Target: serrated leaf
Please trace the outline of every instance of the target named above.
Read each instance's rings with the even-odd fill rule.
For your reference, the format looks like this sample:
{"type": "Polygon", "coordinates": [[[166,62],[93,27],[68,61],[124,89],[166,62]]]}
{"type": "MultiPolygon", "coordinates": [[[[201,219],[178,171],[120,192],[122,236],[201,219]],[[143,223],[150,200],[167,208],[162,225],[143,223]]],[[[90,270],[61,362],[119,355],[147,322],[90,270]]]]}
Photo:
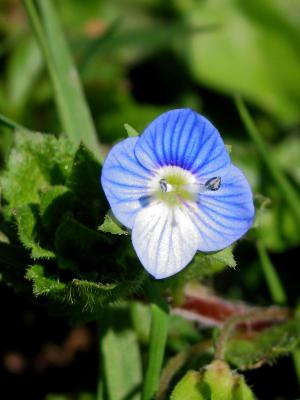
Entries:
{"type": "Polygon", "coordinates": [[[139,132],[138,132],[131,126],[127,123],[126,124],[125,122],[124,127],[127,133],[128,137],[134,137],[139,136],[139,132]]]}
{"type": "MultiPolygon", "coordinates": [[[[60,255],[71,261],[71,264],[65,263],[65,267],[77,265],[76,269],[79,274],[79,265],[81,264],[86,266],[82,272],[86,277],[90,273],[89,277],[96,278],[101,269],[104,269],[108,261],[102,248],[110,242],[105,235],[88,228],[88,227],[75,220],[72,216],[67,216],[60,225],[55,233],[54,244],[55,251],[60,255]]],[[[59,265],[64,268],[63,264],[59,265]]]]}
{"type": "Polygon", "coordinates": [[[26,273],[26,278],[33,282],[33,291],[36,296],[47,295],[62,291],[66,286],[64,283],[60,282],[58,278],[54,276],[45,276],[45,267],[39,264],[36,264],[29,267],[26,273]]]}
{"type": "Polygon", "coordinates": [[[41,221],[45,229],[49,232],[54,233],[54,232],[60,223],[64,215],[72,210],[76,202],[73,193],[65,186],[52,186],[41,195],[40,210],[41,221]]]}
{"type": "Polygon", "coordinates": [[[7,169],[3,174],[0,179],[3,197],[5,201],[9,203],[9,209],[16,208],[28,203],[38,203],[40,199],[40,193],[51,185],[63,185],[65,182],[70,172],[74,153],[74,147],[66,138],[62,137],[58,139],[51,135],[27,132],[16,132],[15,137],[15,143],[8,160],[7,169]]]}
{"type": "Polygon", "coordinates": [[[36,259],[44,258],[46,259],[55,258],[55,254],[50,250],[42,246],[41,243],[43,236],[43,234],[39,216],[39,210],[37,205],[31,205],[27,205],[17,209],[15,213],[17,222],[17,226],[19,238],[25,248],[31,250],[31,258],[36,259]]]}
{"type": "Polygon", "coordinates": [[[75,279],[69,282],[62,282],[54,273],[50,274],[45,267],[39,264],[36,264],[29,267],[26,273],[26,278],[33,282],[33,293],[37,296],[47,295],[52,302],[57,303],[64,306],[65,310],[73,311],[77,309],[88,314],[94,312],[97,316],[99,313],[99,307],[103,304],[107,303],[111,298],[115,298],[110,293],[116,289],[117,284],[103,284],[95,282],[75,279]]]}
{"type": "Polygon", "coordinates": [[[208,256],[212,265],[224,266],[228,266],[232,268],[236,268],[236,262],[234,258],[232,250],[233,250],[233,246],[230,246],[222,250],[212,254],[208,256]]]}
{"type": "Polygon", "coordinates": [[[272,363],[279,357],[288,354],[298,347],[300,343],[300,319],[296,318],[280,325],[265,330],[250,340],[242,339],[233,339],[226,345],[226,359],[235,366],[242,369],[247,369],[248,367],[259,366],[264,363],[272,363]]]}
{"type": "Polygon", "coordinates": [[[67,182],[66,185],[86,207],[89,211],[91,222],[93,222],[95,227],[100,223],[99,218],[104,214],[106,207],[106,203],[102,188],[100,183],[101,167],[99,163],[88,149],[82,144],[81,144],[76,152],[73,163],[71,173],[67,182]]]}
{"type": "Polygon", "coordinates": [[[114,235],[127,235],[128,233],[127,231],[123,229],[113,217],[111,213],[108,213],[105,217],[104,222],[99,226],[98,230],[99,230],[106,233],[110,233],[114,235]]]}

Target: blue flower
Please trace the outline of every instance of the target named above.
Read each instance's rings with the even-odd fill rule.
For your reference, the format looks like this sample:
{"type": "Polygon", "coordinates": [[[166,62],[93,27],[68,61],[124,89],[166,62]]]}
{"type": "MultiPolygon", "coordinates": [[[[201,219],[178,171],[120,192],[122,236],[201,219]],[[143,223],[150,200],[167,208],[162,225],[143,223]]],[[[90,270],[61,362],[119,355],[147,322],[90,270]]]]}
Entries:
{"type": "Polygon", "coordinates": [[[208,252],[221,250],[240,238],[249,228],[253,222],[254,210],[252,193],[244,174],[231,163],[228,153],[217,129],[204,117],[189,109],[180,109],[167,112],[155,119],[145,130],[140,137],[130,137],[115,145],[109,153],[103,166],[101,181],[107,198],[115,216],[123,225],[132,230],[132,243],[141,262],[147,271],[157,279],[166,278],[180,271],[190,262],[197,251],[208,252]]]}

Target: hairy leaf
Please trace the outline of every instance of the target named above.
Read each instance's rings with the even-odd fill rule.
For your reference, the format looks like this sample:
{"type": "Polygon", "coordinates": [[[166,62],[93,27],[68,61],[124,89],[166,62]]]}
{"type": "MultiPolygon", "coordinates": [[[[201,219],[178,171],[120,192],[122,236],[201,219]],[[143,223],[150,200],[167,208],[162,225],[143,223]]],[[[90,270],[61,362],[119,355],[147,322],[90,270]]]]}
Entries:
{"type": "Polygon", "coordinates": [[[255,337],[248,340],[246,339],[234,339],[229,342],[226,348],[226,359],[238,368],[244,369],[251,368],[256,365],[257,367],[265,363],[272,363],[279,357],[289,353],[299,346],[300,342],[300,319],[296,318],[280,325],[267,329],[260,333],[255,337]]]}
{"type": "Polygon", "coordinates": [[[58,278],[53,275],[51,276],[45,276],[45,269],[41,264],[36,264],[29,267],[26,274],[26,279],[33,281],[33,291],[36,296],[53,294],[61,292],[66,286],[65,284],[61,282],[58,278]]]}
{"type": "Polygon", "coordinates": [[[24,247],[31,250],[31,257],[34,259],[46,258],[47,259],[54,258],[55,254],[51,250],[46,248],[41,245],[41,243],[44,238],[39,216],[39,211],[37,205],[26,205],[16,210],[15,216],[16,214],[17,225],[19,237],[24,247]]]}
{"type": "Polygon", "coordinates": [[[90,223],[96,228],[105,212],[107,208],[105,199],[102,188],[100,183],[101,167],[99,163],[90,151],[81,143],[75,155],[70,176],[66,184],[67,186],[83,204],[88,211],[90,223]]]}
{"type": "Polygon", "coordinates": [[[232,246],[230,246],[225,249],[214,253],[197,253],[193,260],[188,267],[175,276],[168,279],[168,285],[172,286],[174,290],[182,288],[184,284],[190,281],[198,279],[202,279],[213,275],[222,271],[228,266],[232,268],[236,266],[232,251],[232,246]]]}
{"type": "Polygon", "coordinates": [[[40,211],[41,221],[44,227],[49,233],[53,234],[59,225],[64,215],[69,212],[75,208],[76,201],[73,194],[67,187],[63,186],[52,186],[41,195],[40,211]]]}
{"type": "Polygon", "coordinates": [[[98,229],[103,232],[108,233],[110,233],[116,235],[127,235],[128,233],[126,230],[121,227],[117,221],[116,221],[111,213],[108,213],[105,217],[104,222],[100,225],[98,229]]]}
{"type": "Polygon", "coordinates": [[[23,205],[27,203],[39,203],[41,192],[48,189],[50,185],[63,185],[65,182],[70,172],[74,151],[73,145],[64,137],[57,139],[52,135],[48,135],[30,132],[16,132],[14,146],[10,154],[6,170],[1,177],[1,184],[4,200],[9,203],[9,208],[12,209],[23,205]]]}

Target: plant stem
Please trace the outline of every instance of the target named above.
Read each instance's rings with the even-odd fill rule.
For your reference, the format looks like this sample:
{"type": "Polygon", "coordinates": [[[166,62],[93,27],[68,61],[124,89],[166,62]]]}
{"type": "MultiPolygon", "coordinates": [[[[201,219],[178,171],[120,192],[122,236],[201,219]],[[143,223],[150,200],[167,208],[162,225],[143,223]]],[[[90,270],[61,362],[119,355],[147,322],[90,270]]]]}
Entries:
{"type": "Polygon", "coordinates": [[[287,297],[279,277],[270,259],[265,246],[262,241],[257,241],[257,249],[265,279],[272,299],[276,304],[283,305],[287,305],[287,297]]]}
{"type": "MultiPolygon", "coordinates": [[[[286,293],[282,285],[279,277],[269,257],[265,247],[263,243],[260,240],[257,244],[258,253],[260,258],[261,264],[266,282],[268,286],[272,300],[276,303],[283,305],[286,305],[288,301],[286,293]]],[[[293,362],[299,385],[300,385],[300,350],[295,349],[292,354],[293,362]]]]}
{"type": "Polygon", "coordinates": [[[292,211],[300,226],[300,211],[299,202],[300,200],[296,192],[282,171],[280,167],[276,161],[273,157],[272,153],[264,141],[257,128],[253,120],[246,107],[244,102],[240,96],[235,96],[235,104],[241,119],[243,122],[245,127],[248,134],[255,144],[261,156],[274,180],[277,184],[281,190],[282,195],[284,196],[287,203],[292,211]]]}
{"type": "Polygon", "coordinates": [[[148,362],[142,394],[142,400],[151,400],[153,397],[158,387],[159,381],[164,355],[168,329],[169,315],[169,308],[167,304],[161,296],[155,285],[151,285],[149,281],[146,285],[146,290],[151,303],[151,318],[150,341],[150,345],[148,362]]]}
{"type": "Polygon", "coordinates": [[[215,359],[224,361],[225,357],[225,353],[226,345],[228,341],[234,333],[239,323],[245,322],[249,322],[255,320],[264,321],[276,319],[283,319],[288,317],[289,313],[290,312],[286,309],[279,308],[277,307],[267,309],[265,308],[256,308],[246,313],[229,318],[225,323],[223,328],[219,336],[216,341],[215,355],[214,356],[215,359]]]}

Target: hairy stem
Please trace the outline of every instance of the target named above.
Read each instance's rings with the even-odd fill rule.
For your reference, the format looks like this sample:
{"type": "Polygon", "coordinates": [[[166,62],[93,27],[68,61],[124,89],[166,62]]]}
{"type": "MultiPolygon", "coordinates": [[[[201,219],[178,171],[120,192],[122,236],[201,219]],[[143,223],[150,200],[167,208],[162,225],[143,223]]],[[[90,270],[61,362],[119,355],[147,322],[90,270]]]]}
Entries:
{"type": "Polygon", "coordinates": [[[224,361],[225,357],[225,353],[226,345],[229,340],[235,332],[238,325],[243,322],[250,322],[254,320],[265,321],[276,319],[286,319],[289,315],[289,310],[276,307],[273,307],[268,309],[264,308],[257,308],[244,314],[238,315],[228,319],[225,323],[223,328],[219,336],[216,341],[215,353],[214,358],[220,360],[224,361]]]}

